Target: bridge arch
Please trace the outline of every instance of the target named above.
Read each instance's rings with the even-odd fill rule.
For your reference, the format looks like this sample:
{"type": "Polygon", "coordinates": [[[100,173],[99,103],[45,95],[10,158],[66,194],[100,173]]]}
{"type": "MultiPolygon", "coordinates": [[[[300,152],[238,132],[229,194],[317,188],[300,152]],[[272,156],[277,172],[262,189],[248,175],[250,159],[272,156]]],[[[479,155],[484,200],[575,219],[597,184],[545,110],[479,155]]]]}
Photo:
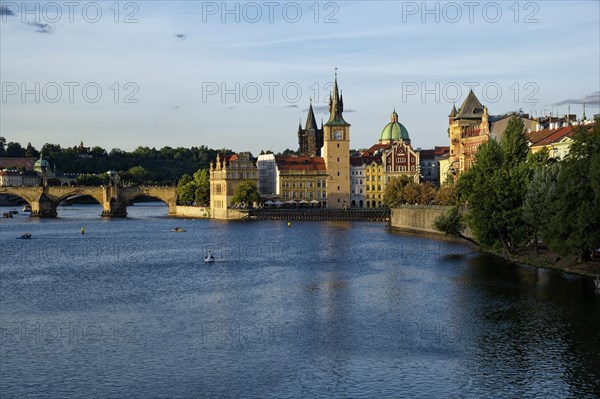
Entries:
{"type": "Polygon", "coordinates": [[[30,206],[32,206],[32,204],[35,200],[35,198],[32,198],[21,190],[14,190],[9,187],[4,188],[0,194],[13,195],[23,200],[30,206]]]}
{"type": "Polygon", "coordinates": [[[169,214],[176,214],[177,194],[177,189],[173,187],[141,187],[132,187],[124,189],[124,199],[127,204],[133,202],[136,198],[143,197],[147,197],[154,198],[161,201],[167,205],[169,214]]]}
{"type": "Polygon", "coordinates": [[[97,201],[99,205],[103,205],[104,201],[103,194],[101,187],[97,189],[93,188],[81,188],[69,186],[70,190],[67,190],[56,197],[55,198],[55,203],[57,206],[66,199],[73,197],[80,197],[85,196],[90,197],[97,201]]]}

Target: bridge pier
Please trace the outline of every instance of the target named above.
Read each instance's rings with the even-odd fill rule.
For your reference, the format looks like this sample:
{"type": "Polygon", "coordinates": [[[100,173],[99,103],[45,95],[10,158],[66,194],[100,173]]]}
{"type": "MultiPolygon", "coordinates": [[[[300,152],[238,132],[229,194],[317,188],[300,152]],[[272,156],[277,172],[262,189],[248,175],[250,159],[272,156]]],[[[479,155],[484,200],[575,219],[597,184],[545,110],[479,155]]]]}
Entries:
{"type": "Polygon", "coordinates": [[[112,199],[103,203],[103,211],[101,216],[110,218],[115,217],[127,217],[127,203],[123,201],[119,201],[112,199]]]}
{"type": "Polygon", "coordinates": [[[52,218],[57,216],[57,205],[51,199],[46,196],[43,192],[36,201],[31,201],[31,206],[32,210],[29,217],[52,218]]]}

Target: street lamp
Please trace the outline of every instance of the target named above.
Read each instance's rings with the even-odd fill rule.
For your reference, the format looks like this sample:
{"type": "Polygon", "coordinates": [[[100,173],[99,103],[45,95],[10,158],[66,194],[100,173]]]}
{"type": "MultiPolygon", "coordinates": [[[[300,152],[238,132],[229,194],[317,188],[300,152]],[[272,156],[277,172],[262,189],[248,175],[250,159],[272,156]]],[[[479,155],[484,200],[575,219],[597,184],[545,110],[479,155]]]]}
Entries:
{"type": "Polygon", "coordinates": [[[453,166],[455,163],[459,163],[459,160],[457,159],[450,163],[446,172],[446,177],[447,175],[446,182],[447,183],[449,178],[449,174],[451,174],[454,176],[458,175],[457,174],[457,171],[455,167],[453,166]]]}

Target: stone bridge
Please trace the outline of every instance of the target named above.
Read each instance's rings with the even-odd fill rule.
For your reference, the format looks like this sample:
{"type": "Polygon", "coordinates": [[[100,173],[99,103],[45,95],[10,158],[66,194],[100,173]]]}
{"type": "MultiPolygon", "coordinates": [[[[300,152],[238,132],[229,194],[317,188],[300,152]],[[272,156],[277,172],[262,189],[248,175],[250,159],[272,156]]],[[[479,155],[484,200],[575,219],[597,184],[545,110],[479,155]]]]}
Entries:
{"type": "Polygon", "coordinates": [[[111,186],[90,187],[84,186],[63,186],[31,187],[24,186],[16,187],[0,187],[0,194],[10,194],[18,196],[27,202],[32,208],[31,217],[57,217],[57,207],[64,199],[80,196],[91,196],[103,207],[102,217],[125,217],[127,213],[127,205],[137,197],[146,196],[156,198],[166,203],[169,209],[169,215],[176,215],[177,187],[146,186],[124,187],[111,185],[111,186]]]}

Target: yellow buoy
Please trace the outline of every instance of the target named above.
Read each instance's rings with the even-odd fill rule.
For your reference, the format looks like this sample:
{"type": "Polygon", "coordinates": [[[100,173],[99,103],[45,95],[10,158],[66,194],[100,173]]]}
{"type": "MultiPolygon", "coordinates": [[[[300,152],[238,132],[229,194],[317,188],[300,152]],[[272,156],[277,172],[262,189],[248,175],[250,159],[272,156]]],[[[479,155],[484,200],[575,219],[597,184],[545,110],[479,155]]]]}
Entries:
{"type": "Polygon", "coordinates": [[[81,234],[85,234],[85,229],[83,226],[81,229],[81,234]]]}
{"type": "Polygon", "coordinates": [[[292,221],[288,221],[288,228],[291,228],[292,223],[290,222],[292,221]]]}

